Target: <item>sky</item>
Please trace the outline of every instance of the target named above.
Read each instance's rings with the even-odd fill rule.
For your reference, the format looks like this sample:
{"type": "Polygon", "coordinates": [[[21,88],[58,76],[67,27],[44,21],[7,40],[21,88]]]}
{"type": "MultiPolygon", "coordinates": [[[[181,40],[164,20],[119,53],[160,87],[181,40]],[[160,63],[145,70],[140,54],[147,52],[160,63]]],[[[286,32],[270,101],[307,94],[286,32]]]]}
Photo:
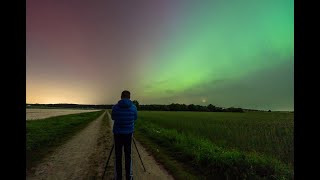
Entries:
{"type": "Polygon", "coordinates": [[[130,90],[132,100],[138,100],[140,104],[166,104],[177,103],[207,105],[211,104],[222,107],[236,107],[271,110],[294,110],[294,0],[265,0],[261,1],[251,0],[203,0],[199,1],[183,0],[138,0],[134,1],[112,0],[28,0],[26,8],[26,103],[37,103],[113,104],[119,101],[122,90],[130,90]]]}

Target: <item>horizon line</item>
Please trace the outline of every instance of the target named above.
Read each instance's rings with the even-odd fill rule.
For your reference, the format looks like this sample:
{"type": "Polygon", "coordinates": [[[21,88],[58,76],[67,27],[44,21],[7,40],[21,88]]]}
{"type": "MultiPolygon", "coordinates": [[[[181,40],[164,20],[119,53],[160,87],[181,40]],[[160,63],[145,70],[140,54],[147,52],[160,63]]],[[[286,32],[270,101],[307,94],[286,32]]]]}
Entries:
{"type": "MultiPolygon", "coordinates": [[[[211,103],[208,104],[208,105],[204,105],[196,104],[190,103],[192,104],[186,104],[184,105],[189,105],[193,104],[194,105],[206,106],[210,105],[211,104],[216,107],[225,108],[240,108],[246,110],[250,110],[267,111],[269,110],[274,111],[291,112],[294,112],[294,108],[293,110],[280,110],[264,109],[258,109],[250,108],[246,108],[231,106],[229,107],[217,106],[211,103]]],[[[59,105],[63,104],[74,105],[93,105],[97,106],[102,105],[115,105],[113,104],[89,104],[73,103],[26,103],[26,105],[34,105],[38,104],[43,105],[59,105]]],[[[185,104],[183,103],[171,103],[169,104],[138,104],[141,105],[162,105],[179,104],[185,104]]]]}

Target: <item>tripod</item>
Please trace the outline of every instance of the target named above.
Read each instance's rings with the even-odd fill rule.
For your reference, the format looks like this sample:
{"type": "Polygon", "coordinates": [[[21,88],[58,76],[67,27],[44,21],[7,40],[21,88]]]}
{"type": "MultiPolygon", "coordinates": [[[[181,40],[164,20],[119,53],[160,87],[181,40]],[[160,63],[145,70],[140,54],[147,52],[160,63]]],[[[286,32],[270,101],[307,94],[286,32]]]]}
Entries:
{"type": "MultiPolygon", "coordinates": [[[[102,180],[104,179],[104,176],[109,162],[112,152],[114,148],[114,144],[113,144],[110,152],[109,155],[106,165],[104,171],[102,178],[102,180]]],[[[141,157],[139,152],[134,138],[133,139],[134,144],[139,156],[141,162],[145,172],[146,172],[146,170],[141,157]]]]}

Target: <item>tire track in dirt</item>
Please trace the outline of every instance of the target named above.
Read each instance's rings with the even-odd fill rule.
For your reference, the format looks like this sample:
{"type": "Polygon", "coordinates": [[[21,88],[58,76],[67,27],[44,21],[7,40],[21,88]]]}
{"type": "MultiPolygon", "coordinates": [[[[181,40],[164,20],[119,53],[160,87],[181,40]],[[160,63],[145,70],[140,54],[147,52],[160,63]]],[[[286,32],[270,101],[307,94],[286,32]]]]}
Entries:
{"type": "Polygon", "coordinates": [[[33,168],[33,173],[27,173],[26,179],[34,180],[35,179],[48,179],[53,180],[57,179],[62,180],[66,179],[70,180],[77,179],[95,179],[102,176],[103,171],[107,156],[105,153],[108,149],[111,143],[112,138],[111,134],[110,127],[107,127],[106,117],[106,111],[100,117],[93,121],[84,129],[77,134],[64,144],[56,149],[52,154],[47,157],[39,164],[33,168]]]}
{"type": "MultiPolygon", "coordinates": [[[[137,147],[144,165],[146,169],[146,172],[145,172],[134,144],[132,143],[132,166],[133,171],[134,179],[143,180],[173,180],[174,178],[165,170],[161,164],[157,163],[155,159],[146,150],[139,142],[140,141],[135,140],[137,147]]],[[[114,176],[114,163],[115,157],[114,150],[113,150],[106,173],[105,180],[111,180],[114,176]]],[[[123,162],[122,164],[123,170],[122,169],[123,174],[123,178],[121,179],[125,179],[124,157],[124,154],[123,157],[123,162]]],[[[110,122],[111,130],[113,126],[113,121],[111,120],[110,113],[107,111],[110,122]]],[[[109,155],[110,151],[107,154],[109,155]]],[[[111,143],[110,148],[112,145],[111,143]]]]}

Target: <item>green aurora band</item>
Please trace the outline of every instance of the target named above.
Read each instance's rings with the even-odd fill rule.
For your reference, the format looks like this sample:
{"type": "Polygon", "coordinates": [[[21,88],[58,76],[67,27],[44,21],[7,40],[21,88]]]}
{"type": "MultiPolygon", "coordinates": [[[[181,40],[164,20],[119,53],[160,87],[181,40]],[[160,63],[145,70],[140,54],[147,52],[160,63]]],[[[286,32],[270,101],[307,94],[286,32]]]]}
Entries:
{"type": "MultiPolygon", "coordinates": [[[[147,65],[148,69],[143,71],[150,76],[144,76],[140,78],[141,87],[140,90],[144,97],[152,97],[155,93],[158,99],[177,96],[191,89],[222,80],[236,81],[247,77],[258,71],[265,69],[271,69],[282,64],[286,64],[293,67],[294,31],[294,20],[293,1],[283,1],[274,0],[270,1],[251,1],[247,3],[243,1],[235,1],[231,4],[223,3],[216,6],[214,1],[199,4],[194,11],[188,13],[179,22],[179,24],[174,24],[170,34],[166,38],[161,40],[161,46],[157,47],[150,58],[154,59],[147,65]]],[[[179,97],[180,103],[189,103],[179,97]]]]}

